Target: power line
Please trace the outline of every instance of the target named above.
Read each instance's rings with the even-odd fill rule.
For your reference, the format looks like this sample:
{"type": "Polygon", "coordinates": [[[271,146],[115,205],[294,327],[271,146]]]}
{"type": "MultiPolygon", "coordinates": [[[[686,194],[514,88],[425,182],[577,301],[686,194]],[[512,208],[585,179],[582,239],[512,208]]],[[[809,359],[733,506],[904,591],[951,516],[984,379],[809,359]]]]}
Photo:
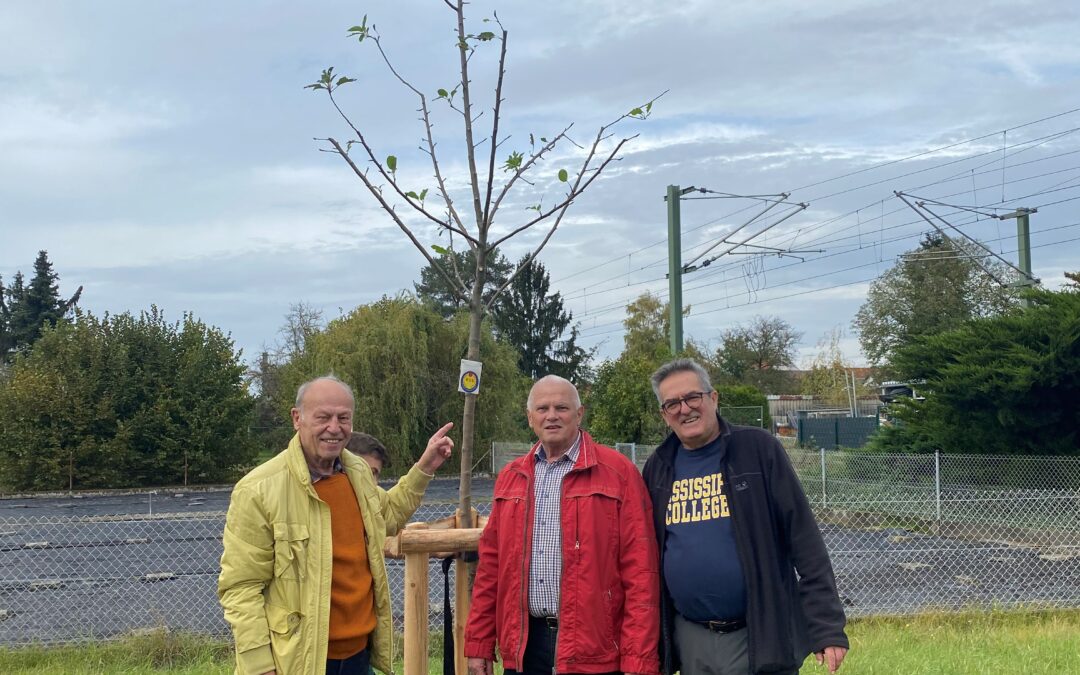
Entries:
{"type": "MultiPolygon", "coordinates": [[[[816,290],[829,290],[871,281],[879,277],[875,277],[870,279],[844,283],[825,288],[809,290],[783,296],[772,297],[761,300],[753,300],[702,312],[691,312],[692,317],[778,300],[805,295],[816,290]]],[[[839,270],[835,270],[787,281],[770,287],[776,288],[823,278],[834,274],[858,269],[876,264],[875,261],[839,270]]],[[[618,327],[607,330],[594,332],[597,328],[609,326],[621,326],[623,321],[616,321],[582,329],[579,337],[586,338],[618,331],[618,327]]],[[[1030,246],[1031,250],[1078,241],[1080,237],[1067,239],[1030,246]]],[[[1080,227],[1080,222],[1048,228],[1032,233],[1032,236],[1058,230],[1080,227]]],[[[689,304],[693,306],[701,306],[711,304],[723,300],[718,298],[689,304]]],[[[1011,240],[1011,235],[997,239],[986,240],[989,244],[1001,240],[1011,240]]],[[[662,300],[666,297],[664,293],[656,293],[657,297],[662,300]]],[[[1006,254],[1017,253],[1019,249],[1013,249],[1005,252],[1006,254]]],[[[920,235],[925,231],[921,231],[916,234],[920,235]]]]}
{"type": "MultiPolygon", "coordinates": [[[[984,135],[941,146],[907,156],[874,165],[795,188],[791,191],[808,189],[846,178],[926,156],[989,138],[1003,132],[993,132],[984,135]]],[[[591,265],[587,268],[555,280],[553,283],[559,283],[617,262],[625,257],[631,256],[664,243],[667,239],[661,239],[627,254],[618,256],[603,262],[591,265]]],[[[1007,128],[1004,132],[1013,131],[1031,126],[1079,112],[1080,108],[1075,108],[1007,128]]],[[[880,184],[888,181],[878,181],[822,196],[815,197],[813,201],[819,201],[850,192],[880,184]]],[[[1058,138],[1079,129],[1077,127],[1022,143],[1014,144],[1013,147],[1058,138]]],[[[981,153],[976,155],[889,179],[892,180],[950,165],[959,161],[967,161],[989,153],[981,153]]],[[[687,232],[696,230],[750,208],[749,206],[733,213],[708,222],[687,232]]],[[[731,194],[715,192],[717,196],[729,198],[731,194]]],[[[918,190],[928,186],[922,186],[918,190]]]]}

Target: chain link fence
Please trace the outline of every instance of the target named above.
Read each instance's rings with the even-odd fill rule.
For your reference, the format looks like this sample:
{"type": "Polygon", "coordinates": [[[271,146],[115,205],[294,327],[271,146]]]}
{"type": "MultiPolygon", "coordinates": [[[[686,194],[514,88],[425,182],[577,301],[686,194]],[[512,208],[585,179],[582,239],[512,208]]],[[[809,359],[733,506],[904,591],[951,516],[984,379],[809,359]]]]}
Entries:
{"type": "MultiPolygon", "coordinates": [[[[1080,458],[890,455],[792,449],[788,452],[819,520],[836,572],[839,589],[850,616],[913,613],[921,610],[984,607],[1080,607],[1080,458]]],[[[160,626],[224,637],[230,635],[215,596],[227,491],[195,499],[142,496],[138,511],[117,504],[93,515],[74,515],[74,509],[98,498],[58,498],[50,508],[29,507],[49,514],[18,517],[9,514],[27,505],[0,502],[0,636],[0,646],[101,639],[160,626]]],[[[437,634],[443,627],[443,576],[438,560],[431,561],[429,627],[437,634]]],[[[402,625],[404,562],[386,560],[397,627],[402,625]]],[[[430,521],[454,514],[456,501],[436,498],[420,507],[413,520],[430,521]]],[[[491,479],[482,479],[474,489],[474,504],[481,513],[489,513],[491,479]]],[[[642,465],[653,447],[639,445],[622,449],[642,465]]]]}

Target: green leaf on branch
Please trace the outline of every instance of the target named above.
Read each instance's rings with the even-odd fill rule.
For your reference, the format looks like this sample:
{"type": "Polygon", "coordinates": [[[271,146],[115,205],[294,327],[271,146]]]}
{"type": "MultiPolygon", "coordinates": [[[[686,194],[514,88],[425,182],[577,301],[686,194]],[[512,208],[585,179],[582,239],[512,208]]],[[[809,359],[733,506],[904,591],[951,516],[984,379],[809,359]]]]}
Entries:
{"type": "Polygon", "coordinates": [[[337,81],[335,86],[340,87],[341,85],[356,81],[356,79],[347,77],[342,75],[337,81]]]}
{"type": "Polygon", "coordinates": [[[428,189],[426,188],[420,192],[418,197],[419,201],[423,202],[426,198],[427,192],[428,194],[428,189]]]}
{"type": "Polygon", "coordinates": [[[504,164],[503,169],[505,171],[513,171],[517,170],[521,167],[524,157],[522,153],[518,152],[513,152],[507,159],[504,164]]]}
{"type": "Polygon", "coordinates": [[[405,196],[409,198],[419,200],[419,196],[416,192],[412,191],[407,191],[409,192],[406,192],[405,196]]]}
{"type": "Polygon", "coordinates": [[[489,41],[494,39],[495,35],[492,31],[487,31],[480,33],[477,37],[480,41],[484,42],[489,41]]]}
{"type": "Polygon", "coordinates": [[[365,15],[362,20],[361,24],[352,27],[348,29],[348,35],[351,37],[357,37],[359,42],[361,42],[369,35],[369,29],[367,25],[367,16],[365,15]]]}
{"type": "Polygon", "coordinates": [[[442,88],[441,88],[437,90],[437,93],[439,98],[449,98],[449,94],[447,90],[442,88]]]}
{"type": "Polygon", "coordinates": [[[449,249],[435,244],[431,244],[431,247],[433,250],[441,255],[446,255],[449,253],[449,249]]]}
{"type": "Polygon", "coordinates": [[[558,172],[558,177],[561,182],[567,182],[568,178],[568,173],[566,169],[560,169],[559,174],[558,172]]]}
{"type": "Polygon", "coordinates": [[[393,155],[389,155],[386,159],[386,165],[389,171],[392,173],[396,172],[397,164],[397,157],[393,155]]]}
{"type": "Polygon", "coordinates": [[[643,115],[643,110],[639,107],[631,110],[629,113],[630,116],[639,117],[643,115]]]}
{"type": "Polygon", "coordinates": [[[309,88],[315,90],[324,89],[330,91],[333,87],[333,67],[328,68],[323,70],[319,80],[315,83],[307,85],[303,88],[309,88]]]}

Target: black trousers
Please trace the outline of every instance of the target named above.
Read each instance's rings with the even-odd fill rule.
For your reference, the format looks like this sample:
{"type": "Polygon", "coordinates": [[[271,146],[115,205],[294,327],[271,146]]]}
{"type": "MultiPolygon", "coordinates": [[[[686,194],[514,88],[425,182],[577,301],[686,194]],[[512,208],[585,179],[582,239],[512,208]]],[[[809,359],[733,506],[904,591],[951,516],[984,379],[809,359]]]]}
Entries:
{"type": "Polygon", "coordinates": [[[326,675],[367,675],[371,672],[370,663],[370,650],[366,648],[356,654],[346,659],[327,659],[326,666],[326,675]]]}
{"type": "MultiPolygon", "coordinates": [[[[517,671],[508,669],[504,671],[505,675],[555,675],[555,651],[558,629],[556,625],[549,624],[547,620],[530,616],[527,641],[521,670],[517,671]]],[[[622,675],[616,672],[603,675],[622,675]]]]}

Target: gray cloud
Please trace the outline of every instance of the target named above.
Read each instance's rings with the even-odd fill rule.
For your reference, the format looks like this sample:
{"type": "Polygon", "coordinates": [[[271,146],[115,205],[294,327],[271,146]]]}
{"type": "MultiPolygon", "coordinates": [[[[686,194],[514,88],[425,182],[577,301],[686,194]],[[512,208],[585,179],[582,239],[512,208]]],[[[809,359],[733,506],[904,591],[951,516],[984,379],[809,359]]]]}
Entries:
{"type": "MultiPolygon", "coordinates": [[[[791,196],[812,206],[754,243],[823,250],[797,258],[726,258],[686,277],[687,333],[703,342],[756,314],[780,314],[804,332],[804,357],[827,330],[849,324],[869,279],[882,272],[929,227],[890,195],[899,188],[955,203],[995,206],[1042,206],[1032,219],[1035,271],[1053,286],[1080,256],[1075,202],[1049,203],[1080,195],[1078,134],[1034,141],[1080,125],[1078,113],[923,157],[869,170],[877,165],[1080,106],[1080,19],[1066,0],[1013,3],[821,3],[685,2],[673,7],[637,0],[539,3],[476,3],[473,16],[498,14],[512,35],[500,156],[527,148],[528,134],[547,135],[576,120],[574,139],[586,143],[601,125],[666,89],[648,122],[625,120],[616,132],[641,135],[571,211],[541,257],[592,343],[607,357],[620,351],[622,307],[644,289],[666,294],[664,187],[696,185],[733,193],[775,193],[810,185],[791,196]]],[[[97,4],[19,0],[0,9],[0,272],[28,271],[38,248],[48,248],[65,286],[85,283],[84,305],[96,312],[163,307],[171,316],[189,310],[231,332],[249,354],[272,340],[289,303],[304,299],[329,314],[410,286],[423,260],[336,157],[319,153],[315,137],[350,137],[325,97],[301,89],[330,64],[359,80],[341,93],[343,107],[373,138],[378,160],[395,153],[408,186],[433,188],[429,165],[420,151],[415,98],[388,78],[372,47],[344,39],[345,30],[367,12],[402,71],[427,93],[452,83],[456,58],[445,4],[432,2],[322,3],[317,8],[270,0],[238,6],[134,1],[97,4]]],[[[738,226],[753,201],[684,202],[684,249],[698,252],[738,226]]],[[[523,186],[504,203],[499,228],[520,224],[533,203],[559,200],[558,168],[572,168],[580,154],[567,146],[545,163],[535,187],[523,186]]],[[[457,204],[469,212],[459,117],[436,102],[436,141],[457,204]]],[[[1014,246],[1014,223],[981,219],[964,226],[1008,259],[1014,246]]],[[[473,59],[474,93],[489,123],[492,48],[473,59]]],[[[512,259],[530,250],[543,235],[536,229],[503,247],[512,259]]],[[[437,240],[433,229],[402,209],[425,245],[437,240]]],[[[844,347],[859,360],[850,330],[844,347]]]]}

